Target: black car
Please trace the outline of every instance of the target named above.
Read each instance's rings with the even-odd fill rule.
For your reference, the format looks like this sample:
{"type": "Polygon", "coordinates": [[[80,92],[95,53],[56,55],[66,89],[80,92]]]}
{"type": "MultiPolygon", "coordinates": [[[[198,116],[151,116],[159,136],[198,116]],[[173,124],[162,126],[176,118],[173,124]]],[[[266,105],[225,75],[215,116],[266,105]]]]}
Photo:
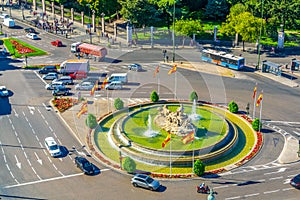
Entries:
{"type": "Polygon", "coordinates": [[[291,179],[290,184],[294,187],[298,189],[300,189],[300,174],[298,174],[298,175],[291,179]]]}
{"type": "Polygon", "coordinates": [[[57,72],[57,70],[56,66],[46,66],[44,67],[38,71],[40,74],[47,74],[51,72],[57,72]]]}
{"type": "Polygon", "coordinates": [[[58,87],[52,91],[53,96],[57,96],[62,95],[66,96],[70,94],[69,89],[70,91],[70,88],[62,87],[58,87]]]}
{"type": "Polygon", "coordinates": [[[76,156],[75,159],[75,163],[79,169],[80,168],[85,174],[91,175],[94,174],[95,170],[94,165],[91,163],[85,158],[80,156],[76,156]]]}
{"type": "Polygon", "coordinates": [[[25,33],[36,33],[36,31],[32,28],[26,28],[24,29],[25,33]]]}

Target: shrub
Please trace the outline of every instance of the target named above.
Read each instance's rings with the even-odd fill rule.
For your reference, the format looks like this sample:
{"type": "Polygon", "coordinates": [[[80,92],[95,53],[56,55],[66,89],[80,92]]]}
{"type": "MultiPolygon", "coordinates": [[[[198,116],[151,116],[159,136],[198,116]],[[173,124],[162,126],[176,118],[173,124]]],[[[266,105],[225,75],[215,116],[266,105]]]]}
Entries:
{"type": "Polygon", "coordinates": [[[259,131],[261,129],[262,125],[262,124],[258,118],[254,119],[254,121],[252,123],[252,127],[255,131],[259,131]]]}
{"type": "Polygon", "coordinates": [[[235,113],[237,113],[239,109],[237,104],[233,101],[231,101],[228,106],[230,112],[235,113]]]}
{"type": "Polygon", "coordinates": [[[198,96],[196,92],[194,90],[190,95],[190,102],[191,100],[193,103],[194,99],[197,103],[198,99],[198,96]]]}
{"type": "Polygon", "coordinates": [[[154,90],[153,90],[150,96],[150,100],[153,102],[157,102],[159,99],[159,97],[156,91],[154,90]]]}
{"type": "Polygon", "coordinates": [[[85,122],[88,127],[92,129],[94,129],[97,125],[97,121],[96,117],[92,114],[88,114],[88,115],[85,122]]]}
{"type": "Polygon", "coordinates": [[[129,173],[131,173],[135,172],[136,168],[136,164],[134,160],[129,157],[126,157],[123,164],[123,169],[129,173]]]}
{"type": "Polygon", "coordinates": [[[200,160],[199,159],[195,161],[194,166],[194,173],[198,176],[199,176],[203,175],[205,171],[205,167],[204,163],[200,160]]]}
{"type": "Polygon", "coordinates": [[[120,110],[124,108],[124,103],[120,98],[116,98],[118,99],[115,99],[114,103],[114,107],[118,110],[120,110]]]}

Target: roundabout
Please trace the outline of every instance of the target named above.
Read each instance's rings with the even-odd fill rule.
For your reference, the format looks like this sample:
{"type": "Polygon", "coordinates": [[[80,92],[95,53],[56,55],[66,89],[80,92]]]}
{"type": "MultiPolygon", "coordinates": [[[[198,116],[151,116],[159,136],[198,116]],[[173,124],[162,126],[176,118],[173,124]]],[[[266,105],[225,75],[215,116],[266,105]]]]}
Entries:
{"type": "Polygon", "coordinates": [[[189,177],[193,176],[193,165],[196,160],[201,160],[206,166],[206,173],[217,173],[226,171],[239,166],[254,156],[258,151],[262,143],[257,147],[257,134],[252,128],[249,122],[239,115],[231,113],[224,107],[203,102],[194,103],[187,101],[161,101],[156,103],[150,102],[144,102],[140,104],[131,105],[121,110],[100,117],[98,128],[90,135],[93,137],[87,137],[89,146],[91,150],[98,158],[111,167],[118,169],[122,169],[123,158],[130,157],[136,162],[137,170],[151,173],[154,177],[158,174],[168,174],[168,177],[175,177],[175,174],[182,174],[182,177],[189,177]],[[162,114],[167,112],[169,116],[162,114]],[[174,128],[176,123],[178,127],[174,128]]]}

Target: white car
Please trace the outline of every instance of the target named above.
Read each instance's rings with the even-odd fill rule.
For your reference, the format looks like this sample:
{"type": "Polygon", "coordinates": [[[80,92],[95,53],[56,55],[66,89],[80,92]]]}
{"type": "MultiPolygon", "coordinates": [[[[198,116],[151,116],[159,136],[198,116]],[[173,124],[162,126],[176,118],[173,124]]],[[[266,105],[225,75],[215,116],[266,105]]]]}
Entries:
{"type": "Polygon", "coordinates": [[[5,86],[0,86],[0,95],[1,97],[5,97],[9,96],[9,93],[5,86]]]}
{"type": "Polygon", "coordinates": [[[51,156],[54,157],[60,156],[63,153],[61,153],[59,145],[57,144],[53,138],[54,137],[49,137],[45,138],[45,145],[51,156]]]}
{"type": "Polygon", "coordinates": [[[46,84],[45,89],[49,90],[53,90],[59,87],[65,87],[64,83],[62,82],[54,82],[56,83],[52,83],[46,84]]]}
{"type": "Polygon", "coordinates": [[[57,73],[51,73],[53,72],[49,73],[45,75],[42,76],[42,79],[47,80],[53,80],[58,78],[58,77],[57,73]]]}
{"type": "Polygon", "coordinates": [[[38,38],[38,36],[34,33],[29,33],[25,35],[27,36],[25,37],[27,37],[33,40],[37,40],[38,38]]]}
{"type": "Polygon", "coordinates": [[[84,82],[80,83],[75,86],[75,90],[91,90],[94,86],[95,85],[91,82],[84,82]]]}
{"type": "Polygon", "coordinates": [[[1,19],[11,18],[10,17],[8,14],[4,13],[3,12],[0,16],[1,19]]]}

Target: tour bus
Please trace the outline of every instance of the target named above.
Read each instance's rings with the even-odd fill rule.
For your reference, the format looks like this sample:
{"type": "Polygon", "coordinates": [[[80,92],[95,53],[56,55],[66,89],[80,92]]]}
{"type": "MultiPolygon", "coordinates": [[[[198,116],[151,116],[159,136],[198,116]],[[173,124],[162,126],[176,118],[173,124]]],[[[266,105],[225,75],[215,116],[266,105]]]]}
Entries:
{"type": "Polygon", "coordinates": [[[227,54],[226,52],[212,50],[210,49],[204,49],[202,52],[202,60],[207,62],[212,63],[225,67],[236,70],[238,70],[242,69],[245,65],[245,58],[231,54],[227,54]]]}

